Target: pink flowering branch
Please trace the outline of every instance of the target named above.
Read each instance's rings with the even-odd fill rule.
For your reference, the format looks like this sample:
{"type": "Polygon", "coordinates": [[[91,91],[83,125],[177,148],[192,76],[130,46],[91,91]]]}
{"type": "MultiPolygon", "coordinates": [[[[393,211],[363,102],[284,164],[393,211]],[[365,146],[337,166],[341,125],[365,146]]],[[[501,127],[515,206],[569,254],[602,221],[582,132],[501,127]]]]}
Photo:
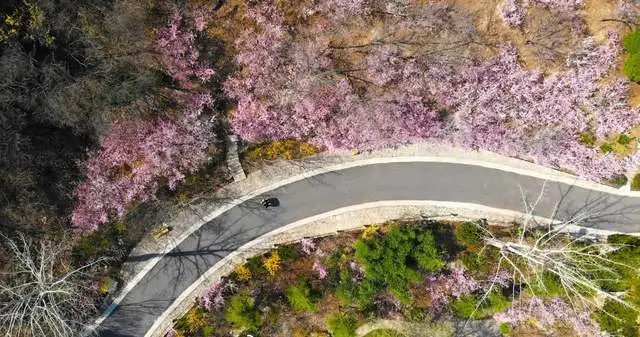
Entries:
{"type": "Polygon", "coordinates": [[[492,317],[499,323],[505,323],[513,326],[534,320],[538,326],[545,330],[551,332],[561,322],[568,324],[573,328],[577,335],[587,337],[599,337],[604,336],[598,324],[590,318],[590,313],[587,311],[576,311],[559,296],[547,301],[536,297],[529,297],[517,301],[511,308],[496,314],[492,317]]]}

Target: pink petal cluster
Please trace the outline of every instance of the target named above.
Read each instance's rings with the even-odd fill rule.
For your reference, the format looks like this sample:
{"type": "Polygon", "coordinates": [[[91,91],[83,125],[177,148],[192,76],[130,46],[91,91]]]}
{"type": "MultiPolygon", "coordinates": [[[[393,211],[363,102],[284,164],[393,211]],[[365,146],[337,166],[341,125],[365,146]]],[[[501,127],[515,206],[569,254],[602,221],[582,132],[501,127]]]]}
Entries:
{"type": "Polygon", "coordinates": [[[464,269],[456,266],[453,266],[448,274],[441,273],[427,277],[426,287],[430,291],[431,301],[431,307],[436,311],[442,310],[447,306],[451,299],[453,297],[457,299],[466,294],[468,294],[482,288],[482,284],[470,276],[465,273],[464,269]]]}
{"type": "Polygon", "coordinates": [[[638,17],[640,13],[640,5],[637,1],[631,0],[619,0],[616,9],[616,17],[628,23],[633,24],[638,24],[638,17]]]}
{"type": "Polygon", "coordinates": [[[318,277],[320,280],[324,279],[328,275],[328,271],[326,266],[320,261],[319,260],[315,260],[312,268],[313,270],[314,271],[318,273],[318,277]]]}
{"type": "MultiPolygon", "coordinates": [[[[193,76],[203,82],[208,81],[215,73],[212,68],[202,63],[199,59],[200,55],[195,43],[195,35],[183,23],[183,14],[179,11],[174,11],[165,27],[157,28],[156,33],[157,37],[156,42],[156,49],[160,55],[164,66],[167,72],[184,87],[190,87],[190,80],[193,76]]],[[[205,25],[205,19],[203,15],[196,15],[195,20],[196,30],[200,31],[204,29],[205,25]]]]}
{"type": "Polygon", "coordinates": [[[500,10],[500,13],[504,22],[509,26],[513,27],[520,26],[524,20],[525,14],[525,9],[522,4],[522,0],[505,0],[500,10]]]}
{"type": "Polygon", "coordinates": [[[574,11],[583,4],[583,0],[505,0],[500,9],[500,13],[504,22],[509,26],[514,27],[520,26],[524,21],[526,9],[530,6],[538,5],[563,11],[574,11]]]}
{"type": "Polygon", "coordinates": [[[174,188],[178,182],[184,179],[184,173],[197,170],[201,164],[207,160],[209,144],[213,139],[212,122],[200,119],[201,110],[213,102],[209,94],[193,94],[187,102],[182,115],[177,120],[143,121],[125,121],[116,123],[110,131],[101,138],[100,149],[89,153],[89,159],[82,164],[87,178],[78,185],[74,193],[77,200],[76,206],[72,214],[72,222],[75,227],[87,230],[93,230],[100,224],[107,222],[109,216],[122,216],[130,203],[134,201],[144,201],[153,198],[158,187],[158,179],[165,178],[169,188],[174,188]]]}
{"type": "Polygon", "coordinates": [[[308,255],[310,255],[314,252],[316,247],[314,242],[313,239],[307,238],[305,238],[299,242],[300,250],[304,253],[308,255]]]}
{"type": "Polygon", "coordinates": [[[562,322],[569,324],[579,336],[590,337],[599,337],[604,336],[600,329],[599,325],[591,319],[588,311],[580,310],[575,310],[560,297],[556,297],[550,300],[545,301],[536,297],[529,297],[514,303],[513,307],[502,312],[496,314],[492,317],[499,323],[506,323],[515,326],[521,323],[527,322],[533,319],[541,328],[552,331],[554,327],[557,323],[562,322]]]}
{"type": "Polygon", "coordinates": [[[164,337],[178,337],[179,335],[178,330],[177,332],[173,326],[169,326],[165,331],[164,337]]]}
{"type": "Polygon", "coordinates": [[[224,287],[222,283],[218,282],[208,287],[204,292],[200,298],[201,302],[205,309],[209,311],[223,307],[225,300],[223,296],[224,287]]]}

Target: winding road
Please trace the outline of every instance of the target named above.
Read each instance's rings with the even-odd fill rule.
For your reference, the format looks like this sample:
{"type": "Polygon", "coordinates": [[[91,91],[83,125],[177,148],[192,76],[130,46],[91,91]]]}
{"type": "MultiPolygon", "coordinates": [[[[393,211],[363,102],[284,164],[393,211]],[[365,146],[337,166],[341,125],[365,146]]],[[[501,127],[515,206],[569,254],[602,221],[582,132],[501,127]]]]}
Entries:
{"type": "MultiPolygon", "coordinates": [[[[360,166],[321,174],[291,183],[233,207],[200,228],[159,261],[126,296],[114,311],[98,326],[98,335],[104,337],[142,337],[172,302],[202,274],[224,257],[246,243],[273,230],[301,219],[351,205],[386,200],[431,200],[473,203],[503,209],[521,211],[523,207],[521,189],[533,200],[538,195],[544,183],[542,179],[479,166],[428,162],[411,162],[407,163],[391,163],[360,166]],[[281,207],[270,209],[260,208],[259,201],[264,195],[280,198],[281,207]]],[[[581,212],[593,214],[584,225],[589,227],[626,232],[640,232],[640,198],[620,196],[555,182],[547,182],[544,197],[536,207],[536,214],[547,217],[551,215],[555,206],[559,204],[556,218],[566,218],[581,212]]],[[[150,256],[134,256],[130,259],[143,261],[150,256]]]]}

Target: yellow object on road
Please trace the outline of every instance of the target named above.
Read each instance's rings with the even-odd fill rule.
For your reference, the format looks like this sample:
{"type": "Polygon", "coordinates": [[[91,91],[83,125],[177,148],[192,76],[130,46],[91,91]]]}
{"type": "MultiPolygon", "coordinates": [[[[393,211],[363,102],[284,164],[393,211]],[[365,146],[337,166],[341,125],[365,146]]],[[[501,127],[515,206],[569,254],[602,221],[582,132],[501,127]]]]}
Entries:
{"type": "Polygon", "coordinates": [[[162,224],[164,225],[160,228],[154,231],[154,238],[157,240],[161,239],[161,238],[169,233],[172,229],[173,228],[165,224],[162,224]]]}

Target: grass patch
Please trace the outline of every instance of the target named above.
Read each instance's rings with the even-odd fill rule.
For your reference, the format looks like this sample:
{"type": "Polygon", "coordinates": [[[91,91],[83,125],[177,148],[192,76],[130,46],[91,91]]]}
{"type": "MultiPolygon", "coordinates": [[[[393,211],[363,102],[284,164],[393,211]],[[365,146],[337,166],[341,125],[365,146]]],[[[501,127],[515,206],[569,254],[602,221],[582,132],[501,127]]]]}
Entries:
{"type": "Polygon", "coordinates": [[[372,331],[366,335],[364,336],[367,337],[405,337],[405,336],[399,333],[394,330],[388,329],[378,329],[372,331]]]}
{"type": "Polygon", "coordinates": [[[640,173],[638,173],[634,175],[634,176],[631,183],[631,190],[634,191],[640,191],[640,173]]]}
{"type": "Polygon", "coordinates": [[[347,314],[341,313],[334,313],[327,319],[326,326],[329,331],[333,337],[356,337],[357,321],[354,317],[347,314]]]}

